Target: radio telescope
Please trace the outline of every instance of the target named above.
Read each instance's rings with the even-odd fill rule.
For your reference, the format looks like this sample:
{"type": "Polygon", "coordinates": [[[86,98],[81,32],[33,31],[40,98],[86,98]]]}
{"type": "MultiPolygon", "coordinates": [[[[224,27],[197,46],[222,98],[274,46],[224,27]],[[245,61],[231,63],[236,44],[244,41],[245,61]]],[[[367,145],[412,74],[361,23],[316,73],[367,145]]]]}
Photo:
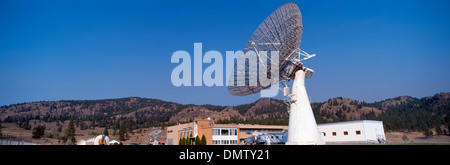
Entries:
{"type": "Polygon", "coordinates": [[[94,140],[94,145],[108,145],[110,141],[108,137],[109,136],[103,135],[98,135],[94,140]]]}
{"type": "Polygon", "coordinates": [[[228,89],[231,95],[243,96],[257,93],[264,89],[268,88],[275,83],[281,83],[284,87],[284,95],[288,99],[284,102],[289,105],[289,125],[287,145],[320,144],[324,144],[319,134],[316,123],[308,97],[305,86],[305,77],[310,78],[315,72],[311,69],[304,67],[302,61],[315,57],[315,54],[309,54],[300,49],[301,40],[303,31],[302,19],[300,11],[296,3],[292,2],[283,5],[277,9],[261,23],[257,29],[250,38],[242,50],[245,53],[252,51],[256,52],[257,58],[251,58],[241,55],[237,59],[245,61],[244,67],[238,65],[244,64],[236,62],[228,83],[228,89]],[[274,51],[278,51],[278,63],[272,59],[274,51]],[[291,94],[289,90],[288,82],[294,80],[291,94]],[[272,73],[278,73],[278,81],[272,78],[272,73]],[[267,73],[259,73],[257,69],[265,68],[267,73]],[[238,85],[238,80],[245,81],[244,85],[238,85]],[[258,76],[267,76],[267,78],[261,80],[258,76]],[[254,81],[258,82],[251,85],[254,81]],[[248,67],[246,64],[248,60],[248,67]]]}

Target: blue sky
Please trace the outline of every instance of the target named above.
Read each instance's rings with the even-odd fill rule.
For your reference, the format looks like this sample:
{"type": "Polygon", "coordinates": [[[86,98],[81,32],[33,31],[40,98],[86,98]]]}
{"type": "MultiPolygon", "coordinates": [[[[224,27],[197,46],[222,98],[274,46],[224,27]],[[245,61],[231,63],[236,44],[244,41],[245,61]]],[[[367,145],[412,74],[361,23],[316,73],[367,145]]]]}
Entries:
{"type": "MultiPolygon", "coordinates": [[[[252,102],[260,98],[258,94],[242,97],[229,95],[226,87],[173,87],[170,77],[172,71],[178,64],[170,63],[172,53],[178,50],[187,50],[193,58],[194,42],[203,42],[203,51],[216,50],[225,55],[225,51],[236,51],[242,48],[253,32],[266,17],[277,8],[288,1],[279,0],[267,1],[240,1],[236,0],[200,1],[60,1],[2,0],[0,6],[0,106],[23,102],[70,99],[97,99],[118,98],[135,96],[149,98],[153,98],[182,103],[226,105],[234,105],[252,102]]],[[[450,92],[450,29],[450,2],[443,0],[367,0],[363,1],[357,0],[302,0],[296,1],[302,13],[304,30],[301,49],[318,56],[305,62],[305,66],[312,68],[316,71],[315,75],[306,82],[308,93],[314,103],[341,96],[368,102],[378,101],[392,97],[406,95],[416,97],[432,96],[437,92],[450,92]]],[[[203,69],[209,65],[204,63],[203,69]]]]}

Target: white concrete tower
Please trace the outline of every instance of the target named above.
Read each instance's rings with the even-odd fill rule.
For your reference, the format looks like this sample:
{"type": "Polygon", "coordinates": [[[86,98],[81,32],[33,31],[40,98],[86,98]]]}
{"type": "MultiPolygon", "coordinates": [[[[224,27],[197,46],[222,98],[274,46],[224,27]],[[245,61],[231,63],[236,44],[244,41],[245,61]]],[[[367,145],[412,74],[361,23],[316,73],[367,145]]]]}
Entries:
{"type": "Polygon", "coordinates": [[[317,124],[315,120],[305,86],[305,75],[309,73],[306,72],[314,72],[307,68],[306,71],[302,70],[295,71],[295,76],[293,84],[291,98],[293,101],[290,106],[290,112],[288,132],[288,139],[285,145],[312,145],[325,144],[321,137],[318,131],[317,124]]]}

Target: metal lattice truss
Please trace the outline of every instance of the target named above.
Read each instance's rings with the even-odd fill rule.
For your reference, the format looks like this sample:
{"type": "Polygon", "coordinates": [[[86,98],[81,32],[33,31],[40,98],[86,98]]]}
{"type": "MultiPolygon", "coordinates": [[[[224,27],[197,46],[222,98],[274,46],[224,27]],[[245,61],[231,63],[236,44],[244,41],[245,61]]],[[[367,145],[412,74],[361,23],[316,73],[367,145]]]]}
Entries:
{"type": "Polygon", "coordinates": [[[242,96],[260,92],[262,90],[279,81],[285,81],[279,77],[278,81],[271,79],[271,72],[279,73],[290,61],[300,57],[300,55],[304,55],[306,59],[312,56],[300,50],[301,41],[303,30],[301,13],[298,7],[295,3],[291,2],[281,6],[270,15],[264,21],[253,34],[243,48],[243,53],[246,54],[250,51],[254,51],[257,58],[250,58],[246,55],[240,55],[237,60],[242,62],[236,62],[228,83],[229,94],[242,96]],[[278,60],[271,58],[275,55],[272,51],[278,51],[278,60]],[[267,79],[260,80],[258,76],[267,76],[267,79]],[[265,73],[260,72],[261,69],[265,69],[265,73]]]}

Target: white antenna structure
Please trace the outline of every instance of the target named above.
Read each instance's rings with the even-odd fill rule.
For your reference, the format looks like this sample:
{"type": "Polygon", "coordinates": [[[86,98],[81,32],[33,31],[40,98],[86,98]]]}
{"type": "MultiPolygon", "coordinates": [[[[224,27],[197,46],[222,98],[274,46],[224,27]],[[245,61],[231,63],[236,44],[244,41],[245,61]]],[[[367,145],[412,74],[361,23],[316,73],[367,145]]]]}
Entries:
{"type": "MultiPolygon", "coordinates": [[[[238,60],[248,60],[248,64],[240,69],[233,69],[228,88],[229,93],[233,95],[242,96],[253,94],[258,92],[271,86],[263,86],[260,84],[268,84],[281,83],[284,87],[282,91],[286,99],[285,103],[288,105],[289,121],[289,125],[287,145],[314,144],[324,144],[318,131],[317,126],[308,97],[305,86],[305,78],[311,78],[314,73],[312,69],[304,67],[302,62],[317,56],[314,54],[310,54],[300,49],[301,41],[303,30],[302,19],[300,11],[296,3],[291,2],[283,5],[277,9],[260,24],[243,48],[243,52],[256,51],[257,59],[247,59],[241,55],[238,60]],[[272,76],[271,72],[279,72],[279,82],[260,82],[263,81],[273,81],[268,79],[259,80],[258,76],[272,76]],[[249,83],[243,86],[238,86],[236,80],[245,80],[245,82],[256,81],[258,85],[250,87],[249,83]],[[279,59],[278,63],[272,60],[272,51],[277,51],[279,59]],[[259,74],[256,69],[263,66],[267,71],[267,75],[259,74]],[[288,82],[294,79],[291,91],[288,82]]],[[[237,62],[235,62],[235,68],[239,68],[237,62]]]]}

